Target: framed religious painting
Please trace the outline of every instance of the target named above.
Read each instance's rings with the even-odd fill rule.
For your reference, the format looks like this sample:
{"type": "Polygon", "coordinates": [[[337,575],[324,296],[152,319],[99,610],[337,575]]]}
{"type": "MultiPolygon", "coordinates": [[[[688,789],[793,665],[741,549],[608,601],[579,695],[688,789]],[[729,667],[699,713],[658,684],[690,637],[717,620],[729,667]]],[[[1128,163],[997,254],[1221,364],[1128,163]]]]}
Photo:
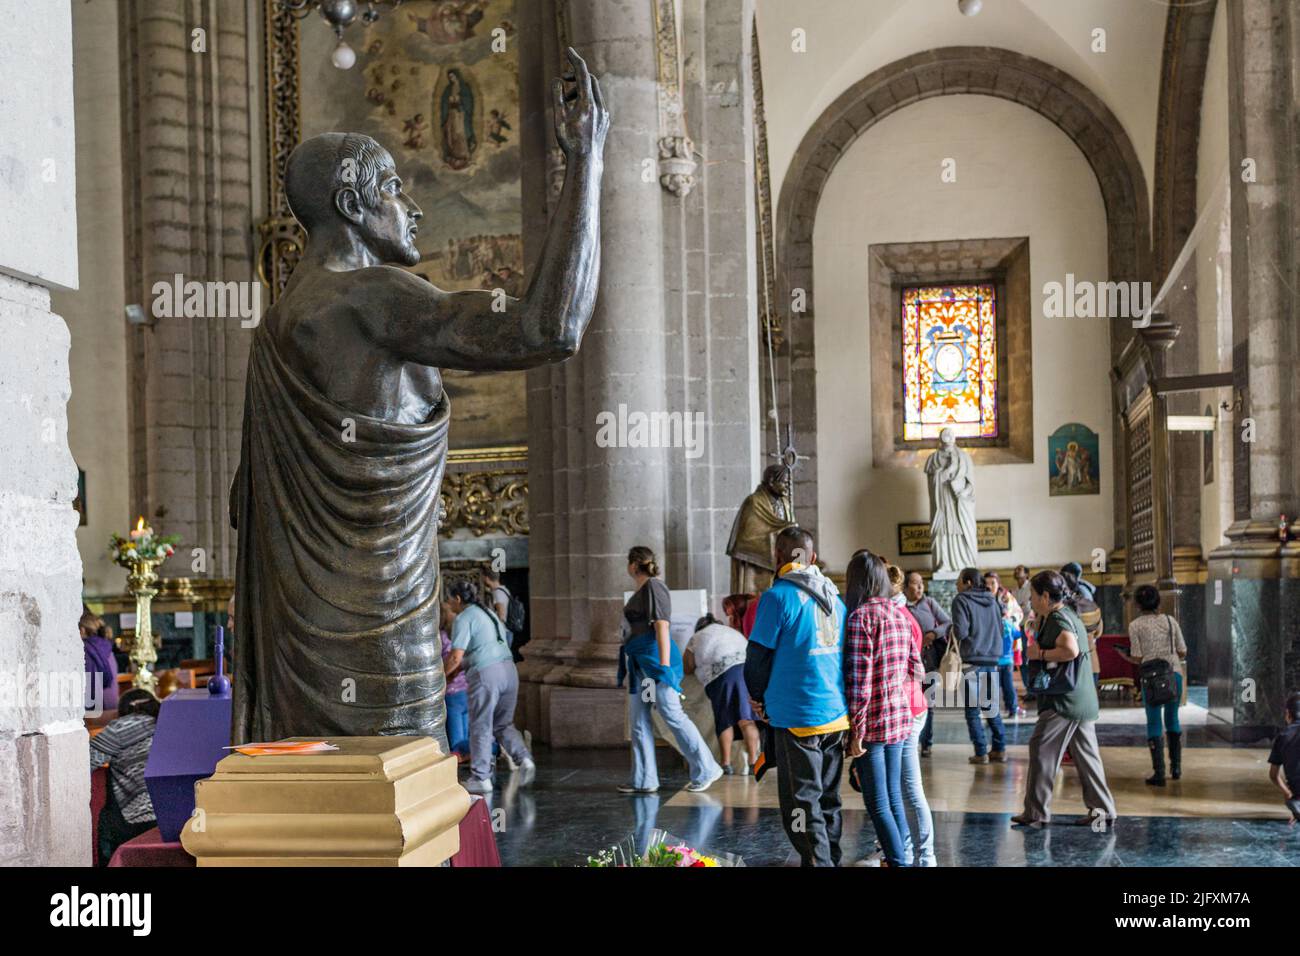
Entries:
{"type": "Polygon", "coordinates": [[[1079,423],[1067,423],[1049,435],[1047,461],[1049,472],[1049,496],[1095,495],[1100,493],[1099,437],[1098,433],[1079,423]]]}
{"type": "MultiPolygon", "coordinates": [[[[302,236],[283,195],[283,170],[289,154],[300,141],[330,130],[369,134],[391,153],[405,190],[424,212],[417,240],[422,262],[409,270],[445,290],[485,289],[519,297],[526,289],[523,261],[519,105],[519,41],[515,25],[517,0],[408,0],[368,23],[359,19],[347,35],[356,63],[342,70],[331,61],[338,38],[319,17],[296,18],[279,0],[263,0],[266,26],[268,193],[270,216],[262,226],[259,272],[276,295],[302,249],[302,236]]],[[[526,458],[526,405],[523,372],[465,372],[446,370],[442,379],[454,410],[450,438],[453,457],[489,461],[526,458]]]]}

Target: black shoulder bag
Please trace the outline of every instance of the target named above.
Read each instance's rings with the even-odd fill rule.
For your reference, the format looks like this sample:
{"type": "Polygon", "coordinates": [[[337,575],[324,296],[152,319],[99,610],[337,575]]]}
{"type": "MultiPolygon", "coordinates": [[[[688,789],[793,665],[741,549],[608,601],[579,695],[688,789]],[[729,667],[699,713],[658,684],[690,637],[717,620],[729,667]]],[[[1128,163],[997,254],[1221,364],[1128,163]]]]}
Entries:
{"type": "MultiPolygon", "coordinates": [[[[1139,668],[1139,676],[1143,700],[1147,706],[1160,706],[1171,702],[1177,698],[1177,689],[1173,667],[1167,659],[1159,659],[1143,660],[1139,668]]],[[[1172,629],[1172,618],[1165,614],[1172,654],[1176,650],[1172,629]]]]}

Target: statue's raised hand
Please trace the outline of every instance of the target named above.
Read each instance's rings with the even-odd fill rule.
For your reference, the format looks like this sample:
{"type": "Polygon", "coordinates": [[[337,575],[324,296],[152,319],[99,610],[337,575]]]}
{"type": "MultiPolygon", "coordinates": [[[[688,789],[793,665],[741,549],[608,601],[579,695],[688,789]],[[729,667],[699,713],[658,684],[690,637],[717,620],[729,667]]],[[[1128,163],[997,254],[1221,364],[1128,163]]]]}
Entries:
{"type": "Polygon", "coordinates": [[[609,115],[605,107],[597,79],[591,75],[585,62],[571,46],[566,52],[570,65],[570,70],[554,81],[552,86],[556,135],[560,145],[566,156],[602,156],[609,125],[609,115]]]}

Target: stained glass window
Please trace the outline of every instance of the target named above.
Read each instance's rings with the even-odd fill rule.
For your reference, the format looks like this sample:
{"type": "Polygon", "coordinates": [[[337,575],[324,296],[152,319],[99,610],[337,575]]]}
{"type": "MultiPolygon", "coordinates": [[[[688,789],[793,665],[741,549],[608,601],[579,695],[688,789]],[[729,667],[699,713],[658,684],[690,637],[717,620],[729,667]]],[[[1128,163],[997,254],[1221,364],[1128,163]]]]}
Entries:
{"type": "Polygon", "coordinates": [[[998,437],[996,302],[994,286],[990,284],[909,287],[902,291],[903,440],[914,441],[936,438],[944,427],[951,427],[958,438],[994,438],[998,437]]]}

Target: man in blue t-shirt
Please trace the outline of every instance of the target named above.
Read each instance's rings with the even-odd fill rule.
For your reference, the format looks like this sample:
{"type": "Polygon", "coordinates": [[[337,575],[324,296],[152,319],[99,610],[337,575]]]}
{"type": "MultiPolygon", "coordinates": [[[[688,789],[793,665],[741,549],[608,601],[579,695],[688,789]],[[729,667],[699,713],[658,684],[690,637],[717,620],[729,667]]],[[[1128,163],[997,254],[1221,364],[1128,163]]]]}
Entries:
{"type": "Polygon", "coordinates": [[[817,569],[812,535],[795,525],[781,530],[776,539],[777,578],[760,599],[747,650],[745,678],[750,695],[772,727],[770,736],[778,774],[778,793],[784,829],[805,866],[837,866],[840,862],[841,803],[839,793],[843,762],[843,732],[849,728],[841,662],[846,610],[834,584],[817,569]]]}
{"type": "Polygon", "coordinates": [[[1300,691],[1290,694],[1286,703],[1285,714],[1287,725],[1274,741],[1268,761],[1270,765],[1270,780],[1282,791],[1287,806],[1296,822],[1300,822],[1300,691]]]}

